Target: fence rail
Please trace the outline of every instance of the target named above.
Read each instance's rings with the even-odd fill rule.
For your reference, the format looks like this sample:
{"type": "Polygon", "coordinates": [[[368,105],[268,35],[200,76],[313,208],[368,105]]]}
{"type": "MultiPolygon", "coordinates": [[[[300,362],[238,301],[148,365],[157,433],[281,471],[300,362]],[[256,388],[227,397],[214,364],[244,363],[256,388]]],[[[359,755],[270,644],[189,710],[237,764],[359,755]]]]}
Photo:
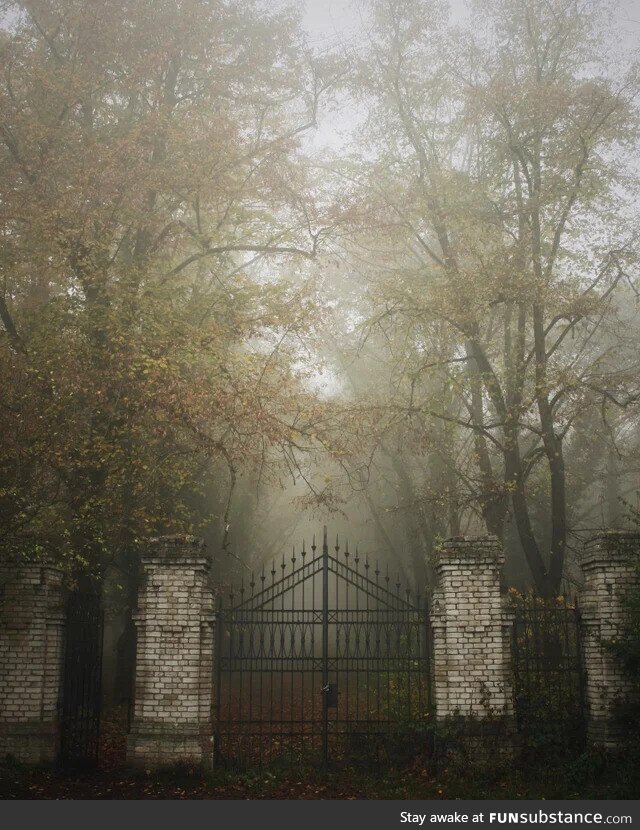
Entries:
{"type": "Polygon", "coordinates": [[[567,597],[543,598],[534,594],[514,595],[513,601],[515,614],[512,642],[512,658],[515,712],[518,730],[526,741],[533,744],[551,741],[566,744],[583,743],[585,735],[585,675],[582,648],[580,614],[577,600],[570,601],[567,597]]]}
{"type": "Polygon", "coordinates": [[[327,762],[342,759],[379,761],[398,753],[416,751],[410,737],[416,737],[417,747],[424,746],[424,732],[431,713],[429,628],[426,598],[413,596],[387,573],[336,545],[331,555],[325,534],[322,547],[316,556],[316,546],[271,569],[270,577],[264,573],[220,603],[217,616],[215,696],[216,700],[215,757],[219,763],[259,763],[281,757],[327,762]]]}
{"type": "Polygon", "coordinates": [[[100,598],[97,594],[78,592],[70,594],[67,606],[67,617],[64,674],[62,692],[61,739],[61,760],[64,765],[86,764],[97,761],[101,704],[102,645],[103,633],[103,615],[100,598]]]}

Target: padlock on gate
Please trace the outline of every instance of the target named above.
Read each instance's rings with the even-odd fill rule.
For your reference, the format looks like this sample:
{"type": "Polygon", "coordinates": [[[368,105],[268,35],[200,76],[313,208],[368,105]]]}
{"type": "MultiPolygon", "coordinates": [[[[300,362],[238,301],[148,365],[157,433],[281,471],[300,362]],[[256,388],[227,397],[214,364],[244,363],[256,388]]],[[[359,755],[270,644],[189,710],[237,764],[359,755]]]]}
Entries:
{"type": "Polygon", "coordinates": [[[336,684],[331,684],[327,683],[321,690],[326,697],[326,704],[327,708],[336,708],[338,704],[338,692],[336,684]]]}

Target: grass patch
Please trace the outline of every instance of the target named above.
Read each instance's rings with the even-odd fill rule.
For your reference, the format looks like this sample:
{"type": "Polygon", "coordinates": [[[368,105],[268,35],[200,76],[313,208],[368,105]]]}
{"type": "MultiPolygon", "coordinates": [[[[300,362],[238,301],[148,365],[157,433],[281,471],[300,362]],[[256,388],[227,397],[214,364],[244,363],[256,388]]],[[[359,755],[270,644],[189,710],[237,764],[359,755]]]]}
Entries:
{"type": "Polygon", "coordinates": [[[313,767],[293,767],[281,764],[243,772],[216,769],[205,775],[183,767],[150,773],[108,769],[72,773],[59,770],[49,770],[8,763],[0,767],[0,797],[7,799],[369,799],[377,800],[406,799],[546,799],[571,798],[594,799],[631,799],[639,797],[640,759],[637,753],[618,754],[590,751],[568,760],[554,761],[552,757],[533,765],[507,763],[484,770],[476,768],[471,771],[446,767],[435,770],[426,759],[419,759],[409,766],[368,769],[340,767],[323,771],[313,767]]]}

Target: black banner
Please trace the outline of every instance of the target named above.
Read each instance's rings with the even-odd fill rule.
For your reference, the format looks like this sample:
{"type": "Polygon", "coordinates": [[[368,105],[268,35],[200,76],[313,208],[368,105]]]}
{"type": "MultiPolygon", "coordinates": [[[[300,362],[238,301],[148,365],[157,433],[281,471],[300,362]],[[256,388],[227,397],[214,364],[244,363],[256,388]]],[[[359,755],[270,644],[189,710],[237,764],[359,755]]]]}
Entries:
{"type": "Polygon", "coordinates": [[[251,828],[268,827],[280,830],[335,830],[350,826],[375,830],[408,830],[412,828],[477,827],[487,828],[540,826],[549,828],[564,825],[591,827],[619,826],[640,828],[640,801],[581,801],[577,800],[539,801],[316,801],[257,801],[6,801],[0,803],[0,821],[5,828],[23,826],[25,822],[40,821],[67,823],[91,821],[93,830],[117,822],[156,821],[165,826],[174,821],[199,821],[203,827],[219,828],[251,828]]]}

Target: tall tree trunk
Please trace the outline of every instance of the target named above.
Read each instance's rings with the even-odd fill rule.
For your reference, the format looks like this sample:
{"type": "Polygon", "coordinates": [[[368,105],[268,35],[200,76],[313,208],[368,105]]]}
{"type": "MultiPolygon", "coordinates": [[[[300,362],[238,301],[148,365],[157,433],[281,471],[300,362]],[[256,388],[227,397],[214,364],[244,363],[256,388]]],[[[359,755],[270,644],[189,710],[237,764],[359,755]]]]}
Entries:
{"type": "Polygon", "coordinates": [[[608,448],[606,460],[606,485],[605,492],[606,516],[605,520],[607,525],[611,527],[619,526],[621,520],[620,497],[620,484],[618,464],[618,457],[614,446],[611,444],[608,448]]]}
{"type": "Polygon", "coordinates": [[[566,495],[566,482],[562,440],[555,432],[552,407],[549,401],[547,385],[547,360],[543,308],[537,303],[534,307],[534,343],[536,363],[536,399],[539,413],[543,444],[550,473],[550,492],[551,530],[548,584],[547,593],[557,593],[560,589],[563,574],[567,534],[566,495]]]}
{"type": "Polygon", "coordinates": [[[433,536],[423,511],[417,500],[413,481],[403,461],[393,454],[387,454],[398,479],[402,501],[404,505],[409,507],[408,513],[409,525],[412,531],[413,540],[410,546],[410,560],[415,585],[418,591],[423,592],[425,588],[433,584],[433,570],[431,562],[431,557],[433,546],[433,536]]]}
{"type": "Polygon", "coordinates": [[[548,574],[546,566],[532,528],[525,488],[524,476],[520,453],[516,428],[512,428],[507,432],[511,434],[506,439],[507,445],[505,449],[505,487],[511,494],[511,501],[517,532],[537,590],[543,595],[547,595],[550,591],[548,574]]]}
{"type": "Polygon", "coordinates": [[[467,344],[467,365],[469,370],[471,394],[471,414],[474,426],[474,448],[481,480],[480,504],[482,513],[488,532],[502,540],[504,536],[504,525],[507,508],[507,501],[501,485],[495,477],[487,444],[487,440],[482,431],[485,427],[484,410],[482,395],[482,384],[476,361],[472,354],[469,344],[467,344]]]}

